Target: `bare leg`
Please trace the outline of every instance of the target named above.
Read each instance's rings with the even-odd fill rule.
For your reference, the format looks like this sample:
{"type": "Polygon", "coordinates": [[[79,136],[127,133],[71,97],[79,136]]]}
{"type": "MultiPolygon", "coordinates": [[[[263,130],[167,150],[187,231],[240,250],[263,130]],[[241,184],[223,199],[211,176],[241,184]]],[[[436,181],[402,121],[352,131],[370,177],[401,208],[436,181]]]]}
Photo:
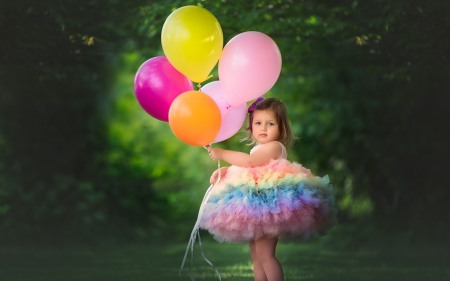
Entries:
{"type": "Polygon", "coordinates": [[[251,257],[252,257],[254,274],[254,280],[257,281],[268,281],[268,280],[265,273],[263,268],[259,260],[257,255],[255,241],[253,240],[249,242],[251,257]]]}
{"type": "Polygon", "coordinates": [[[265,273],[266,279],[262,279],[260,280],[277,281],[284,281],[284,276],[282,266],[278,260],[275,256],[275,252],[278,240],[278,238],[264,238],[264,237],[255,241],[255,245],[257,258],[259,262],[262,266],[265,273]]]}

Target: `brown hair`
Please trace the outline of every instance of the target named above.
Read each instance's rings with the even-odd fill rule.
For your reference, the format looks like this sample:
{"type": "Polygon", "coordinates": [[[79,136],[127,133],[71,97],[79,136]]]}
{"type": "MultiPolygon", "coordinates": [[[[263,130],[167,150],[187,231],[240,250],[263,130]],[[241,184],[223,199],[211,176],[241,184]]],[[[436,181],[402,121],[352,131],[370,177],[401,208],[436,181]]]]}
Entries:
{"type": "Polygon", "coordinates": [[[253,115],[256,110],[271,110],[275,114],[279,128],[279,137],[277,141],[281,142],[288,149],[292,144],[294,138],[288,117],[287,113],[287,109],[282,101],[276,98],[266,98],[261,101],[257,102],[249,113],[248,118],[248,125],[245,129],[247,132],[246,136],[240,141],[247,142],[248,145],[254,145],[256,142],[252,135],[252,131],[253,115]]]}

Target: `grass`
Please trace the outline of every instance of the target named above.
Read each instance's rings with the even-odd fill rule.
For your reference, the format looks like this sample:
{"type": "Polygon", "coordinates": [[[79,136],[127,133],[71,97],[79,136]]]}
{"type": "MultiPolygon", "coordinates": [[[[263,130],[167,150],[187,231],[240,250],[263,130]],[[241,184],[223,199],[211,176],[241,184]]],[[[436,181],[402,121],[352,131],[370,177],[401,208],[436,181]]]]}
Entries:
{"type": "MultiPolygon", "coordinates": [[[[187,243],[173,243],[168,242],[139,245],[128,245],[104,247],[68,247],[60,248],[18,247],[0,249],[0,281],[40,281],[79,281],[84,280],[107,281],[174,280],[189,280],[190,262],[189,256],[181,276],[178,273],[187,243]]],[[[288,244],[280,243],[277,251],[285,273],[286,281],[309,280],[414,280],[450,280],[449,254],[447,250],[439,247],[404,248],[400,250],[366,250],[334,249],[325,246],[319,241],[297,244],[288,244]]],[[[248,245],[220,244],[206,237],[203,242],[206,257],[211,260],[218,269],[224,281],[249,281],[253,279],[248,245]]],[[[195,247],[193,273],[196,280],[218,280],[213,270],[201,257],[200,249],[195,247]]]]}

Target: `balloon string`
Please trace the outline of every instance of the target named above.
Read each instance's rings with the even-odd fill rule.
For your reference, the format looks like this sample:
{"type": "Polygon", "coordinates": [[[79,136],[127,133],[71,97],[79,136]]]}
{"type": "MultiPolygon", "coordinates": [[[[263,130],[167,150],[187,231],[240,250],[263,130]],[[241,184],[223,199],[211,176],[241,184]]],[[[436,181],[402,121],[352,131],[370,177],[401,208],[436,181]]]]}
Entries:
{"type": "MultiPolygon", "coordinates": [[[[199,211],[198,215],[197,220],[192,231],[181,266],[179,272],[180,276],[185,263],[190,248],[191,251],[191,258],[190,277],[192,281],[195,281],[195,278],[193,276],[193,250],[196,239],[198,237],[201,253],[206,262],[211,266],[217,275],[220,281],[221,281],[221,277],[219,272],[216,267],[212,263],[212,262],[207,259],[203,251],[202,242],[201,242],[199,230],[200,226],[200,222],[207,202],[211,194],[212,190],[221,179],[220,162],[218,160],[218,172],[219,172],[217,181],[208,188],[202,201],[199,211]]],[[[208,146],[204,146],[206,150],[208,146]]],[[[209,147],[212,145],[210,143],[209,147]]]]}
{"type": "MultiPolygon", "coordinates": [[[[201,83],[199,82],[197,83],[198,91],[201,91],[201,83]]],[[[212,74],[208,76],[204,81],[208,80],[210,78],[214,76],[212,74]]]]}

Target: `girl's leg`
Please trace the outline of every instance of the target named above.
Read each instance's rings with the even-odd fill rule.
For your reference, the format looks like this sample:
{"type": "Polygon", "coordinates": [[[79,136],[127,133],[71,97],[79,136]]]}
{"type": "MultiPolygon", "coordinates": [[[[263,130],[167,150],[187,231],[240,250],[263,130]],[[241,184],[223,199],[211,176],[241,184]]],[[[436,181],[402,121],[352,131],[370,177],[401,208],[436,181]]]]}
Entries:
{"type": "Polygon", "coordinates": [[[263,268],[268,281],[284,281],[284,276],[282,266],[278,260],[275,256],[275,252],[278,240],[278,238],[264,238],[264,237],[255,241],[255,245],[257,258],[259,262],[263,268]]]}
{"type": "Polygon", "coordinates": [[[255,281],[268,281],[268,280],[265,273],[263,268],[259,260],[257,255],[255,241],[253,240],[252,239],[249,243],[251,256],[252,258],[253,263],[254,277],[255,281]]]}

